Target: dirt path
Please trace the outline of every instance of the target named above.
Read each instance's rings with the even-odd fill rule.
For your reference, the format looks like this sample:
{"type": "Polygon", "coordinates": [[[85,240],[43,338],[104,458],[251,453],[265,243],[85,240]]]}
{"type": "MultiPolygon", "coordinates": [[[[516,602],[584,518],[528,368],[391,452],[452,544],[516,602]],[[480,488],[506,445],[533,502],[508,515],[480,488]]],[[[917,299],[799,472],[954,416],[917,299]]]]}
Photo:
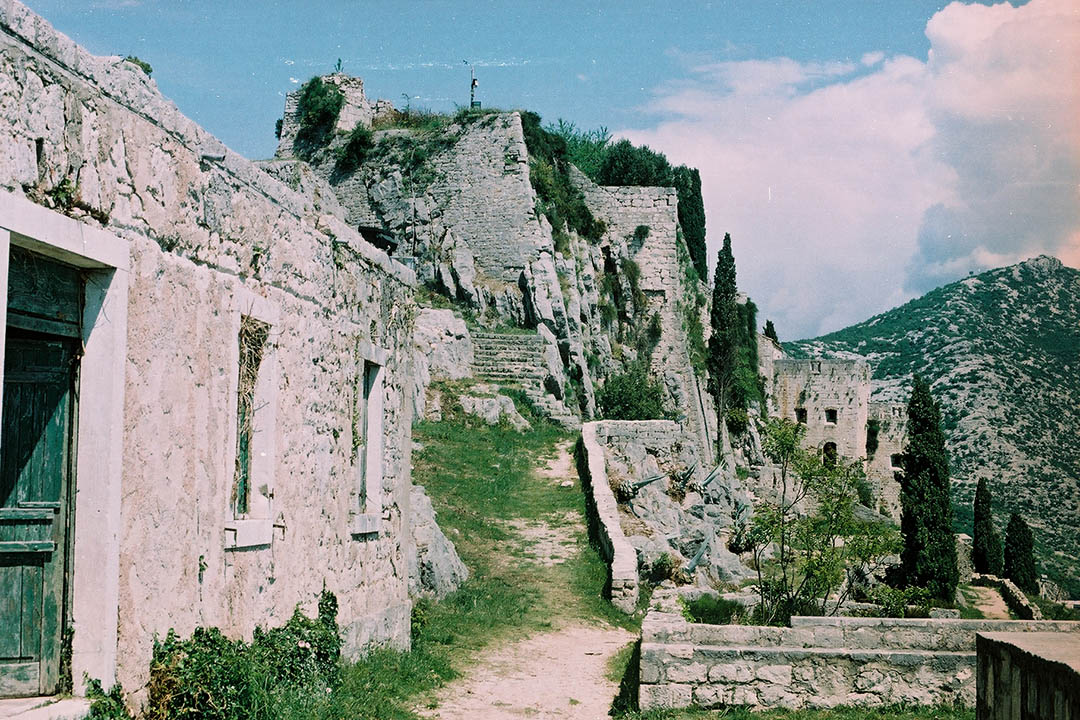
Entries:
{"type": "MultiPolygon", "coordinates": [[[[633,640],[634,636],[628,631],[586,619],[560,618],[554,629],[493,648],[459,680],[442,689],[435,698],[435,707],[419,711],[423,716],[443,720],[499,720],[515,718],[570,718],[589,720],[606,717],[618,690],[618,682],[607,679],[609,658],[633,640]]],[[[574,547],[573,534],[584,529],[579,515],[569,524],[551,525],[541,522],[509,522],[526,550],[526,560],[549,567],[566,561],[568,549],[574,547]]],[[[537,470],[537,482],[576,483],[571,444],[566,442],[557,448],[557,455],[546,466],[537,470]]]]}
{"type": "Polygon", "coordinates": [[[971,586],[971,592],[976,596],[973,606],[982,612],[985,618],[990,619],[1010,619],[1010,615],[1008,607],[998,590],[994,588],[977,586],[971,586]]]}

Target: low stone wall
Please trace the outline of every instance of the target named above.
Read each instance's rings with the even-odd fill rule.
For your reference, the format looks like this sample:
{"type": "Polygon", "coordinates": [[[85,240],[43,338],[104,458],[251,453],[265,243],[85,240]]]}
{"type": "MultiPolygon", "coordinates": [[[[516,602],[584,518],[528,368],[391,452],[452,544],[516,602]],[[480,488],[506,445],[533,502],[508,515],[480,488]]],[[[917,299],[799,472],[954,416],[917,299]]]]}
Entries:
{"type": "Polygon", "coordinates": [[[597,426],[605,423],[591,422],[584,424],[577,450],[577,464],[585,494],[590,536],[597,545],[603,558],[609,567],[609,578],[607,590],[612,603],[626,613],[634,613],[638,597],[638,575],[636,550],[626,539],[619,522],[617,503],[608,483],[605,456],[597,436],[597,426]]]}
{"type": "Polygon", "coordinates": [[[988,574],[972,574],[972,584],[981,586],[992,587],[998,589],[1010,610],[1023,619],[1032,620],[1042,620],[1043,616],[1039,607],[1029,601],[1024,592],[1011,580],[988,574]]]}
{"type": "Polygon", "coordinates": [[[833,618],[795,617],[790,628],[730,625],[722,626],[690,623],[672,607],[674,591],[661,592],[643,623],[639,695],[642,710],[692,706],[742,705],[796,708],[847,705],[877,706],[903,702],[920,704],[961,703],[970,706],[975,702],[975,637],[978,632],[1020,632],[1043,631],[1080,633],[1080,622],[926,619],[833,618]]]}
{"type": "Polygon", "coordinates": [[[1058,633],[980,633],[977,637],[977,720],[1077,720],[1080,716],[1080,636],[1063,637],[1058,633]]]}

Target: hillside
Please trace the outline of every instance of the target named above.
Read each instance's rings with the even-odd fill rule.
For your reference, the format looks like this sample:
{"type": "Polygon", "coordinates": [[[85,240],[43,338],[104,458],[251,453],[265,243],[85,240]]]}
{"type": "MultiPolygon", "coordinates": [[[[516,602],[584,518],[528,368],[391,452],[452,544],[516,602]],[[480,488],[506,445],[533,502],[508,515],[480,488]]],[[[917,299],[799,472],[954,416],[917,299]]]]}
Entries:
{"type": "Polygon", "coordinates": [[[1010,511],[1022,514],[1034,526],[1042,567],[1049,576],[1066,584],[1074,597],[1080,596],[1080,375],[1080,271],[1065,267],[1057,259],[1041,256],[1017,265],[993,270],[944,286],[904,305],[845,329],[813,339],[784,344],[792,356],[865,357],[874,367],[874,400],[905,402],[913,372],[927,376],[942,407],[952,469],[958,529],[971,532],[971,505],[977,479],[985,476],[992,485],[996,519],[1003,532],[1010,511]]]}

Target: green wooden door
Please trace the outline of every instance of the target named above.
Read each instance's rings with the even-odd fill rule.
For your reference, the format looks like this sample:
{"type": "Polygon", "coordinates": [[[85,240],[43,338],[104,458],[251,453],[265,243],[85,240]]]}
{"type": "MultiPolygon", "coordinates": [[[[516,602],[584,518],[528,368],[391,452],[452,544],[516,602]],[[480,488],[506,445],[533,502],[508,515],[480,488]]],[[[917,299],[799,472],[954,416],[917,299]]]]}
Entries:
{"type": "Polygon", "coordinates": [[[60,666],[61,635],[64,624],[64,602],[75,370],[71,340],[9,329],[6,342],[0,446],[0,697],[51,694],[56,690],[60,666]]]}

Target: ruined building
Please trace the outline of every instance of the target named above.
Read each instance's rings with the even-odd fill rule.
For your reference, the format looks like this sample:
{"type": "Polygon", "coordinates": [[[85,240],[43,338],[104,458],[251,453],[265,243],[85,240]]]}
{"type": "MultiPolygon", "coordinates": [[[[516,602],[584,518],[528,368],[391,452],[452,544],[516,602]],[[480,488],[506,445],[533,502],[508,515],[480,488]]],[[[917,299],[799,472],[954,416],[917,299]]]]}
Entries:
{"type": "Polygon", "coordinates": [[[4,287],[3,434],[0,440],[0,593],[19,602],[0,602],[0,696],[48,694],[56,690],[65,640],[77,691],[86,675],[136,692],[146,684],[153,636],[213,624],[232,636],[250,636],[255,625],[280,625],[300,606],[311,615],[324,587],[337,595],[346,653],[354,656],[372,642],[409,645],[408,563],[410,510],[411,338],[415,273],[365,242],[355,230],[318,212],[317,197],[292,189],[229,150],[177,110],[137,66],[119,57],[93,57],[18,2],[2,2],[0,14],[0,286],[4,287]]]}

